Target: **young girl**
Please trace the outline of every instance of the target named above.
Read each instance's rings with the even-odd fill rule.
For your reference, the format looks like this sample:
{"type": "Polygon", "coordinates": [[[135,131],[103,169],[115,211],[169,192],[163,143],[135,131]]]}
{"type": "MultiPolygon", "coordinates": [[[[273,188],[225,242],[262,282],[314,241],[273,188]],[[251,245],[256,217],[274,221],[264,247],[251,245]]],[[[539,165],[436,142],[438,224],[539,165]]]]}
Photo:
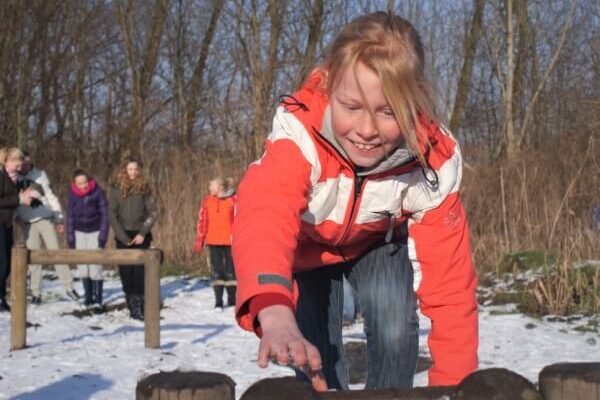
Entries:
{"type": "MultiPolygon", "coordinates": [[[[85,249],[101,249],[105,247],[108,235],[109,224],[107,200],[103,190],[97,184],[85,171],[79,169],[74,172],[67,200],[67,241],[70,248],[85,249]]],[[[84,305],[89,306],[95,305],[98,309],[102,309],[103,285],[103,270],[102,265],[88,265],[82,264],[77,267],[83,285],[85,296],[84,305]]]]}
{"type": "Polygon", "coordinates": [[[0,151],[0,312],[10,311],[10,307],[6,300],[6,284],[10,273],[11,255],[11,251],[13,243],[13,227],[15,210],[20,204],[31,205],[32,199],[39,196],[32,187],[21,191],[17,183],[18,173],[22,165],[24,156],[20,149],[16,148],[1,148],[0,151]]]}
{"type": "Polygon", "coordinates": [[[407,20],[381,12],[359,17],[346,26],[332,44],[324,62],[314,70],[294,96],[287,96],[277,110],[263,157],[250,166],[240,185],[233,234],[233,252],[239,288],[236,315],[239,325],[260,335],[258,364],[265,368],[270,358],[305,371],[317,390],[349,388],[341,332],[343,275],[357,291],[364,318],[368,357],[367,388],[411,388],[418,354],[417,297],[420,310],[433,321],[428,341],[434,364],[429,371],[429,385],[455,385],[477,367],[478,328],[475,275],[471,257],[466,216],[460,201],[461,155],[454,137],[438,123],[431,92],[424,75],[424,53],[418,34],[407,20]]]}
{"type": "Polygon", "coordinates": [[[212,284],[215,296],[215,310],[223,310],[223,291],[227,289],[227,306],[235,305],[236,283],[231,252],[231,229],[234,217],[234,194],[231,177],[225,181],[221,178],[215,178],[208,183],[209,195],[203,199],[198,213],[197,232],[197,239],[194,251],[200,253],[204,244],[208,246],[212,271],[212,284]]]}
{"type": "MultiPolygon", "coordinates": [[[[111,187],[109,197],[109,219],[115,235],[117,249],[144,249],[149,248],[152,240],[151,230],[157,218],[157,208],[148,184],[141,173],[141,163],[136,159],[128,158],[120,165],[115,186],[111,187]]],[[[119,266],[120,276],[131,318],[143,321],[144,297],[144,266],[119,266]]]]}

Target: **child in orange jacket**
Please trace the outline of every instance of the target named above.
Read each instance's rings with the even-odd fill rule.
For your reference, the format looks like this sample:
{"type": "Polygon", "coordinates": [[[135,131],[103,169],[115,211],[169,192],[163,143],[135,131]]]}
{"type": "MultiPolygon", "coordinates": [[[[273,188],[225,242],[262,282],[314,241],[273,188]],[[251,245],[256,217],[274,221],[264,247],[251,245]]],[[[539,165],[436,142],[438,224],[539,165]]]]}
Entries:
{"type": "Polygon", "coordinates": [[[224,307],[223,298],[224,288],[227,292],[227,306],[235,306],[236,288],[236,283],[231,251],[231,229],[234,217],[234,192],[231,187],[232,179],[215,178],[208,183],[209,194],[202,201],[198,215],[197,230],[197,239],[194,251],[200,254],[205,243],[208,247],[212,271],[211,276],[215,299],[215,309],[222,311],[224,307]]]}
{"type": "Polygon", "coordinates": [[[459,188],[462,174],[462,159],[457,140],[440,124],[424,71],[424,50],[418,34],[409,22],[395,15],[379,12],[359,17],[346,26],[333,42],[322,64],[315,68],[299,90],[291,96],[285,96],[277,110],[263,156],[249,167],[239,187],[233,231],[233,253],[238,285],[236,317],[240,325],[259,334],[258,365],[266,367],[270,358],[297,368],[299,378],[308,377],[317,390],[349,388],[341,330],[343,276],[356,289],[364,317],[367,338],[368,368],[367,388],[411,388],[418,354],[417,300],[422,313],[433,321],[428,341],[433,363],[428,375],[430,385],[455,385],[477,367],[478,321],[475,291],[477,282],[472,262],[466,214],[460,200],[459,188]]]}

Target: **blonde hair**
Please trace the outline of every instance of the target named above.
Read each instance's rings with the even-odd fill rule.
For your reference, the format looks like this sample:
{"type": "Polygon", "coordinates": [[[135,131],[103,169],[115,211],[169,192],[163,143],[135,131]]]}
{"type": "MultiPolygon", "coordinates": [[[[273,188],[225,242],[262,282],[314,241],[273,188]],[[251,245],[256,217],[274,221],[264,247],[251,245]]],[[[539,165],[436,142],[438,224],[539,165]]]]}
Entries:
{"type": "Polygon", "coordinates": [[[223,188],[223,192],[226,192],[233,188],[234,181],[232,177],[223,178],[220,176],[218,176],[211,179],[210,179],[209,183],[215,182],[219,184],[223,188]]]}
{"type": "Polygon", "coordinates": [[[24,155],[23,151],[19,148],[15,147],[2,147],[4,148],[0,148],[0,166],[4,167],[4,166],[8,160],[19,159],[17,160],[23,161],[25,156],[24,155]]]}
{"type": "Polygon", "coordinates": [[[338,84],[343,73],[347,67],[352,67],[356,78],[358,64],[361,63],[372,70],[379,76],[384,94],[394,114],[403,136],[410,150],[414,152],[423,164],[424,160],[422,148],[426,148],[430,145],[427,136],[419,137],[417,130],[419,124],[439,121],[431,94],[432,90],[425,76],[425,63],[423,46],[418,33],[410,23],[399,16],[383,12],[375,12],[357,18],[345,26],[330,46],[325,60],[320,67],[326,74],[325,88],[329,94],[338,84]]]}

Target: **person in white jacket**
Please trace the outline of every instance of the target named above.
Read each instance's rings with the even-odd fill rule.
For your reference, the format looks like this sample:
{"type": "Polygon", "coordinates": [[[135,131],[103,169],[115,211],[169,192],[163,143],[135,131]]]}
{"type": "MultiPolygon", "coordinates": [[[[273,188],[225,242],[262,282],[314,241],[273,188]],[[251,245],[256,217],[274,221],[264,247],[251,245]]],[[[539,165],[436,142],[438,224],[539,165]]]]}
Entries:
{"type": "MultiPolygon", "coordinates": [[[[17,209],[17,219],[23,223],[24,227],[23,231],[27,248],[31,250],[42,249],[42,242],[47,249],[52,250],[60,249],[57,233],[64,233],[64,217],[59,199],[52,191],[49,179],[45,171],[34,167],[29,155],[24,151],[25,156],[23,164],[19,173],[19,180],[24,187],[28,187],[33,183],[37,184],[44,191],[38,200],[30,205],[20,205],[17,209]]],[[[30,286],[33,304],[41,304],[41,298],[42,266],[38,264],[29,264],[30,274],[30,286]]],[[[55,269],[64,287],[67,296],[73,300],[79,300],[79,295],[73,288],[73,279],[69,266],[65,264],[55,264],[55,269]]]]}

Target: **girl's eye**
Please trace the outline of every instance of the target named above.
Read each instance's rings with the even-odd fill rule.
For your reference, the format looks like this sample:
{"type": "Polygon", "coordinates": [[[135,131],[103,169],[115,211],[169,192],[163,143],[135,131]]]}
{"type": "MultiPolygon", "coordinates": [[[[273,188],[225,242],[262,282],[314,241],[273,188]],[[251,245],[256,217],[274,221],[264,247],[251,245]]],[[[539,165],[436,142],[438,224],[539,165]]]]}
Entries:
{"type": "Polygon", "coordinates": [[[394,112],[392,110],[386,109],[384,110],[381,111],[381,112],[384,116],[392,118],[393,116],[394,118],[394,112]]]}
{"type": "Polygon", "coordinates": [[[347,110],[352,111],[356,111],[360,109],[360,107],[355,105],[344,105],[347,110]]]}

